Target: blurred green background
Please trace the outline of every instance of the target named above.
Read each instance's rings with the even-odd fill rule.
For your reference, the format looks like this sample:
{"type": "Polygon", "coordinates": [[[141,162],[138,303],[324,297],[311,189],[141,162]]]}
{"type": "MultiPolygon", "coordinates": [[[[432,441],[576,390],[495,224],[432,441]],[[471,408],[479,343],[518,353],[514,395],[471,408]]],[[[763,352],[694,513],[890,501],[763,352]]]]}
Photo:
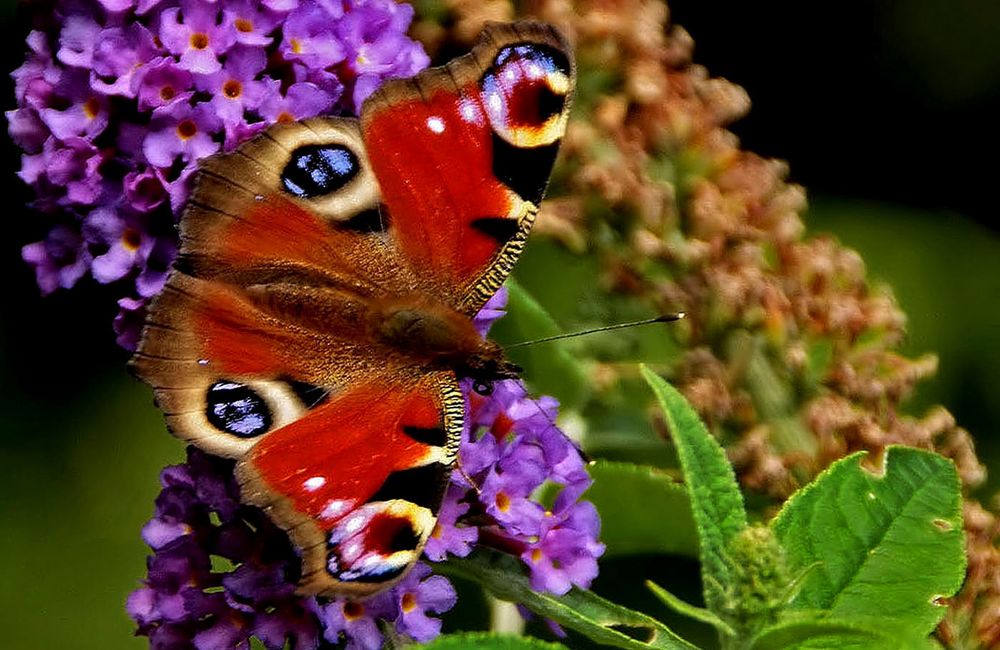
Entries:
{"type": "MultiPolygon", "coordinates": [[[[734,128],[749,150],[790,160],[793,180],[809,187],[812,207],[806,221],[812,232],[832,232],[863,254],[872,278],[890,283],[910,320],[908,354],[934,352],[941,356],[938,377],[923,384],[909,408],[914,413],[943,402],[973,434],[993,477],[992,488],[1000,487],[1000,443],[992,428],[1000,419],[1000,339],[1000,242],[995,200],[1000,102],[1000,5],[993,0],[887,0],[877,3],[749,3],[685,0],[671,3],[674,19],[695,36],[697,62],[746,87],[755,103],[751,115],[734,128]]],[[[22,207],[28,196],[20,187],[13,190],[0,257],[7,293],[0,322],[0,615],[6,624],[3,648],[143,648],[123,610],[124,598],[144,573],[145,550],[138,531],[152,510],[159,467],[182,458],[183,446],[168,436],[146,390],[124,372],[125,353],[115,346],[110,326],[115,310],[112,291],[90,284],[40,299],[31,273],[20,260],[19,247],[42,236],[47,224],[22,207]]],[[[15,68],[22,53],[24,31],[9,0],[3,4],[7,70],[15,68]]],[[[18,154],[8,142],[5,149],[8,183],[15,182],[18,154]]]]}

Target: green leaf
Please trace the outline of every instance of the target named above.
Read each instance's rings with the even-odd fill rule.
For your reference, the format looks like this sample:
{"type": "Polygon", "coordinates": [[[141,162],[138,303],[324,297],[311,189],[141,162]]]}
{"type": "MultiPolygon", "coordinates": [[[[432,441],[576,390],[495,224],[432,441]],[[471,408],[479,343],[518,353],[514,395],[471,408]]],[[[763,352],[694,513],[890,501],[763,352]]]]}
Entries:
{"type": "Polygon", "coordinates": [[[742,498],[733,472],[720,445],[712,438],[694,410],[677,390],[643,365],[641,371],[660,402],[680,460],[691,501],[693,516],[699,534],[701,567],[705,593],[705,601],[709,608],[718,613],[724,609],[724,593],[734,589],[731,566],[727,559],[727,550],[733,538],[748,526],[742,498]]]}
{"type": "Polygon", "coordinates": [[[792,496],[770,525],[786,549],[788,562],[794,571],[818,562],[818,566],[807,574],[791,607],[800,609],[827,610],[831,616],[844,619],[878,615],[881,619],[927,636],[947,611],[939,600],[953,595],[962,583],[966,564],[959,481],[955,467],[949,460],[926,451],[903,447],[888,447],[880,476],[861,467],[864,451],[835,462],[812,483],[792,496]]]}
{"type": "Polygon", "coordinates": [[[603,460],[598,460],[587,468],[594,482],[587,494],[587,499],[593,502],[601,515],[602,527],[601,541],[607,546],[606,556],[652,553],[673,554],[696,557],[698,553],[698,542],[689,498],[685,487],[660,470],[647,466],[603,460]]]}
{"type": "Polygon", "coordinates": [[[557,643],[552,643],[529,637],[478,632],[443,635],[429,643],[417,646],[429,650],[463,650],[467,649],[486,650],[565,650],[567,646],[557,643]]]}
{"type": "Polygon", "coordinates": [[[818,618],[790,621],[777,624],[761,632],[748,645],[749,650],[838,650],[845,649],[868,650],[929,650],[939,647],[933,642],[904,629],[895,628],[871,619],[843,620],[818,618]]]}
{"type": "Polygon", "coordinates": [[[655,596],[666,606],[679,614],[712,626],[726,636],[731,637],[737,636],[735,630],[728,624],[712,611],[692,605],[683,600],[651,581],[647,580],[646,585],[655,596]]]}
{"type": "Polygon", "coordinates": [[[606,600],[589,591],[574,589],[564,596],[533,592],[520,561],[510,556],[481,549],[465,558],[451,558],[445,562],[433,565],[438,573],[472,580],[480,584],[498,599],[520,603],[539,615],[553,620],[567,628],[572,629],[598,643],[628,650],[697,650],[696,646],[687,643],[660,622],[644,614],[626,608],[606,600]]]}
{"type": "MultiPolygon", "coordinates": [[[[583,366],[560,342],[552,342],[518,348],[510,353],[511,359],[524,369],[524,374],[536,391],[553,395],[567,408],[577,407],[586,400],[590,392],[590,383],[583,366]]],[[[524,289],[511,278],[506,283],[509,294],[507,315],[494,326],[491,335],[503,343],[511,344],[561,333],[561,329],[543,307],[524,289]]]]}

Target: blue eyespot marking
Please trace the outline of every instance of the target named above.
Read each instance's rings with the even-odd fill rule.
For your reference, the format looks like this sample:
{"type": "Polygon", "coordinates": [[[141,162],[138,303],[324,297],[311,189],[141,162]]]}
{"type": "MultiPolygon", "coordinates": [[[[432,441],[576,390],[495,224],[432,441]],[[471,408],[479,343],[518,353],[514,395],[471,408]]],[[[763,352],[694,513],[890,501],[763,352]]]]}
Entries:
{"type": "Polygon", "coordinates": [[[219,381],[210,386],[207,393],[206,417],[211,424],[220,430],[242,438],[256,437],[268,431],[272,424],[272,417],[269,409],[264,400],[260,395],[244,384],[227,381],[219,381]]]}
{"type": "Polygon", "coordinates": [[[283,171],[281,178],[286,191],[299,198],[313,198],[329,194],[342,188],[356,176],[359,170],[359,164],[353,152],[341,145],[311,145],[300,147],[293,152],[291,159],[283,171]]]}

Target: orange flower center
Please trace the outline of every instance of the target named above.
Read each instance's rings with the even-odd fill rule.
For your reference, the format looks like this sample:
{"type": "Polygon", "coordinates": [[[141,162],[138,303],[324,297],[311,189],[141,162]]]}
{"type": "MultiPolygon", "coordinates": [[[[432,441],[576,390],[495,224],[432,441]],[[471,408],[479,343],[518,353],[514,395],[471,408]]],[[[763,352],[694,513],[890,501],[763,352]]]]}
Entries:
{"type": "Polygon", "coordinates": [[[235,99],[241,96],[242,92],[242,85],[239,81],[231,79],[224,83],[222,90],[225,96],[230,99],[235,99]]]}
{"type": "Polygon", "coordinates": [[[345,619],[351,621],[356,620],[363,616],[365,611],[363,605],[356,602],[350,601],[343,604],[343,612],[345,619]]]}
{"type": "Polygon", "coordinates": [[[186,140],[194,136],[197,132],[197,125],[192,120],[188,119],[179,123],[177,127],[177,134],[182,140],[186,140]]]}
{"type": "Polygon", "coordinates": [[[165,101],[170,101],[175,97],[176,93],[175,89],[171,86],[167,85],[162,87],[159,94],[161,99],[165,101]]]}
{"type": "Polygon", "coordinates": [[[496,507],[502,512],[507,512],[510,507],[510,498],[502,491],[497,493],[495,500],[496,507]]]}
{"type": "Polygon", "coordinates": [[[200,32],[196,32],[191,35],[190,42],[191,47],[198,50],[202,50],[208,47],[209,43],[209,38],[207,34],[200,32]]]}
{"type": "Polygon", "coordinates": [[[295,118],[291,114],[286,111],[282,111],[276,118],[276,122],[281,123],[287,123],[294,122],[295,118]]]}
{"type": "Polygon", "coordinates": [[[531,558],[532,562],[537,563],[542,559],[543,555],[542,551],[537,548],[532,550],[531,554],[531,558]]]}
{"type": "Polygon", "coordinates": [[[417,604],[416,598],[413,593],[408,592],[403,595],[401,602],[401,608],[404,613],[408,613],[412,611],[416,608],[417,604]]]}
{"type": "Polygon", "coordinates": [[[123,232],[120,239],[123,247],[128,251],[133,252],[137,250],[141,243],[141,235],[137,230],[130,228],[126,228],[123,232]]]}
{"type": "Polygon", "coordinates": [[[252,32],[254,28],[253,23],[249,20],[245,18],[237,18],[234,22],[234,26],[239,32],[246,33],[252,32]]]}
{"type": "Polygon", "coordinates": [[[100,103],[96,97],[90,97],[83,105],[83,112],[88,119],[93,119],[100,113],[100,103]]]}
{"type": "Polygon", "coordinates": [[[297,39],[292,38],[290,41],[291,51],[296,54],[300,54],[302,51],[302,47],[301,42],[297,39]]]}

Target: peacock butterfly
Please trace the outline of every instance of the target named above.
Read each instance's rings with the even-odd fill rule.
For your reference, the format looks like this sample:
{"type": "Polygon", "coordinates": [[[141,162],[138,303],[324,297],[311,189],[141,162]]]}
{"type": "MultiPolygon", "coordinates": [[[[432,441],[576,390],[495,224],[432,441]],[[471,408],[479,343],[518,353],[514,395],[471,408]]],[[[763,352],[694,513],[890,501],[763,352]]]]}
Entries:
{"type": "Polygon", "coordinates": [[[551,25],[522,22],[488,26],[470,53],[412,78],[388,81],[363,104],[360,119],[329,117],[275,125],[231,153],[204,160],[180,224],[181,250],[163,293],[152,304],[132,368],[149,384],[173,434],[210,453],[234,459],[244,502],[261,507],[289,535],[302,557],[301,594],[365,596],[392,586],[414,564],[433,529],[462,433],[465,406],[457,379],[469,376],[482,386],[517,373],[499,346],[480,337],[471,320],[509,274],[532,227],[565,128],[574,84],[574,65],[566,42],[551,25]]]}

